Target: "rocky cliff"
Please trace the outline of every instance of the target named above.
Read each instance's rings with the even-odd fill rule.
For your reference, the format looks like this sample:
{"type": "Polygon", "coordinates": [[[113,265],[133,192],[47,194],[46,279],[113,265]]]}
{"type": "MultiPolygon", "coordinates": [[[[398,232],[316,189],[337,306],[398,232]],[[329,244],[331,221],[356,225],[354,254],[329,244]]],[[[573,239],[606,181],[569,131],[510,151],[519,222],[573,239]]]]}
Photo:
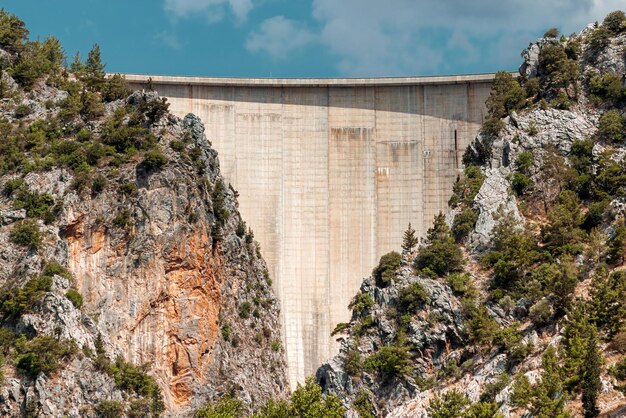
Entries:
{"type": "MultiPolygon", "coordinates": [[[[237,210],[237,193],[222,180],[217,154],[204,134],[202,122],[192,114],[181,120],[167,113],[167,104],[150,90],[127,96],[121,77],[106,80],[95,48],[85,63],[74,62],[72,74],[55,63],[55,38],[30,43],[24,36],[14,40],[3,39],[0,117],[0,189],[0,278],[2,322],[3,379],[0,389],[0,408],[2,416],[160,416],[188,416],[205,402],[236,395],[249,409],[287,391],[277,303],[259,248],[237,210]]],[[[3,12],[3,25],[12,25],[16,35],[22,26],[3,12]]]]}
{"type": "Polygon", "coordinates": [[[624,391],[624,322],[626,313],[623,272],[626,250],[624,182],[626,178],[626,87],[626,16],[615,11],[601,25],[591,25],[580,33],[561,38],[553,29],[522,53],[524,60],[518,77],[499,72],[487,104],[490,115],[481,133],[464,154],[465,175],[457,181],[448,213],[437,217],[426,241],[413,251],[417,241],[408,226],[403,254],[391,253],[383,257],[372,278],[366,279],[352,303],[353,320],[334,329],[341,343],[341,353],[320,367],[316,377],[326,393],[337,394],[349,409],[348,416],[431,417],[605,416],[614,418],[626,414],[624,391]]]}

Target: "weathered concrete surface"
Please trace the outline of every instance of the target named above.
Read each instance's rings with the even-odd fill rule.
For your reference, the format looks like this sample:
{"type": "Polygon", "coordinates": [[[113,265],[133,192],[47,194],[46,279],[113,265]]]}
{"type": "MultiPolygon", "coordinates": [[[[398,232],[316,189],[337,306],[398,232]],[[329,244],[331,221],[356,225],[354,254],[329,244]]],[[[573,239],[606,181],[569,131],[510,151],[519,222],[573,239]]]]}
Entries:
{"type": "MultiPolygon", "coordinates": [[[[193,112],[204,121],[208,137],[218,151],[223,174],[239,192],[240,211],[260,243],[282,305],[282,322],[292,386],[314,372],[319,365],[337,351],[337,344],[329,336],[336,323],[349,321],[348,303],[382,254],[400,247],[403,232],[410,221],[422,237],[437,213],[445,209],[454,182],[461,169],[461,159],[465,148],[478,131],[486,113],[484,105],[493,75],[443,77],[364,79],[225,79],[152,76],[153,87],[171,103],[170,110],[180,116],[193,112]]],[[[127,75],[135,89],[144,87],[147,76],[127,75]]]]}

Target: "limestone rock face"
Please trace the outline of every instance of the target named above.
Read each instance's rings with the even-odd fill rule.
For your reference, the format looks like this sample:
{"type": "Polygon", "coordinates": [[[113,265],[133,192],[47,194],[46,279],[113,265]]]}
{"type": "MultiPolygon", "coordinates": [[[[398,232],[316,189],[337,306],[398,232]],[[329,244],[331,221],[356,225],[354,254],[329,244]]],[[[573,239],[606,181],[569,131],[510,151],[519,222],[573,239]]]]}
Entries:
{"type": "Polygon", "coordinates": [[[464,323],[465,318],[461,311],[460,302],[449,287],[435,280],[415,276],[410,267],[405,266],[400,269],[390,286],[382,289],[376,286],[372,278],[365,279],[360,290],[360,294],[369,296],[375,303],[365,314],[354,313],[350,325],[357,326],[366,318],[371,318],[372,323],[358,339],[352,336],[340,339],[341,345],[340,354],[326,362],[318,369],[316,377],[326,393],[337,394],[348,407],[359,392],[364,389],[371,391],[376,399],[385,399],[384,406],[377,406],[378,413],[384,416],[403,403],[415,397],[421,392],[420,383],[413,378],[387,380],[371,371],[365,371],[361,379],[355,379],[345,371],[345,361],[350,352],[357,351],[365,358],[397,340],[400,329],[394,317],[401,308],[400,295],[402,290],[413,284],[418,284],[428,296],[428,300],[406,326],[406,340],[411,346],[411,354],[415,363],[416,374],[423,373],[441,367],[459,355],[458,349],[466,339],[464,323]]]}
{"type": "MultiPolygon", "coordinates": [[[[13,209],[10,199],[0,196],[0,286],[22,286],[27,279],[37,275],[46,263],[53,261],[67,267],[72,279],[54,276],[52,288],[19,321],[16,328],[27,335],[51,335],[74,342],[78,348],[93,353],[98,335],[102,338],[107,357],[112,360],[119,356],[135,364],[150,364],[149,372],[161,387],[168,416],[191,416],[196,408],[225,394],[237,395],[248,408],[259,405],[270,397],[280,397],[287,392],[286,367],[283,349],[271,349],[281,341],[278,302],[271,288],[266,266],[237,209],[236,192],[222,181],[216,151],[210,147],[201,121],[191,114],[182,121],[166,113],[150,127],[167,159],[167,163],[159,169],[149,169],[139,161],[121,165],[100,193],[79,192],[73,187],[74,175],[63,169],[33,172],[23,179],[31,190],[50,194],[62,208],[55,220],[48,224],[38,221],[44,237],[42,251],[26,249],[10,242],[8,233],[25,215],[24,211],[13,209]],[[71,286],[83,296],[82,307],[77,309],[65,295],[71,286]],[[176,151],[169,145],[173,140],[184,144],[185,150],[176,151]],[[241,314],[242,306],[247,306],[247,314],[241,314]],[[131,185],[122,191],[121,185],[131,185]]],[[[9,370],[0,389],[0,415],[17,415],[27,402],[32,401],[43,416],[93,416],[93,407],[101,400],[120,400],[124,398],[110,376],[96,370],[90,356],[75,356],[54,375],[41,374],[34,382],[9,370]]],[[[126,102],[131,106],[160,99],[154,92],[136,92],[126,102]]],[[[120,101],[107,106],[109,114],[124,103],[120,101]]],[[[93,128],[98,131],[101,121],[96,121],[93,128]]],[[[60,97],[63,93],[53,92],[51,96],[60,97]]],[[[9,177],[0,179],[2,185],[9,177]]]]}

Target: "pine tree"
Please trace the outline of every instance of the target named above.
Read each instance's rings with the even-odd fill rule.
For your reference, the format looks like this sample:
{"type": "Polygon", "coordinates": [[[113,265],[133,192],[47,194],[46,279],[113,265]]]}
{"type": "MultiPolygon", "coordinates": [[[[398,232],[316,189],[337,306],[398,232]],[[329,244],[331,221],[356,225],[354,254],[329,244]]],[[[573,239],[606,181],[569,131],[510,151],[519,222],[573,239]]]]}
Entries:
{"type": "Polygon", "coordinates": [[[594,418],[598,416],[600,412],[597,405],[598,397],[601,387],[600,375],[601,359],[600,354],[598,350],[597,337],[595,332],[593,332],[587,345],[585,360],[582,369],[582,400],[585,418],[594,418]]]}
{"type": "Polygon", "coordinates": [[[620,264],[625,261],[626,253],[626,227],[623,222],[618,225],[616,229],[613,237],[609,243],[609,257],[611,262],[616,264],[620,264]]]}
{"type": "Polygon", "coordinates": [[[70,72],[74,73],[75,75],[80,76],[84,68],[84,65],[81,60],[81,56],[79,51],[77,51],[74,56],[72,63],[71,63],[69,68],[70,72]]]}
{"type": "Polygon", "coordinates": [[[415,247],[418,243],[418,239],[415,234],[416,231],[412,228],[410,221],[407,229],[404,233],[402,247],[404,253],[411,253],[415,247]]]}
{"type": "Polygon", "coordinates": [[[94,45],[90,52],[84,65],[84,80],[88,87],[97,91],[104,84],[105,80],[104,65],[101,60],[101,52],[98,44],[94,44],[94,45]]]}

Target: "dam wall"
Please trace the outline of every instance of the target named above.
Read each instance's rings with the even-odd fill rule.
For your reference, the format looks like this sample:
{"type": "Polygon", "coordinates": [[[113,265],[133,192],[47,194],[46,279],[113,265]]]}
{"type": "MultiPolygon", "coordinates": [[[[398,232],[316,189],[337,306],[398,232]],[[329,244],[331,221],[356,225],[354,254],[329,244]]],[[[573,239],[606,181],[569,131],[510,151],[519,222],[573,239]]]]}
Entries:
{"type": "MultiPolygon", "coordinates": [[[[153,88],[169,100],[171,112],[181,117],[189,113],[197,114],[205,124],[207,137],[219,153],[222,173],[239,192],[240,212],[259,241],[281,304],[283,334],[292,386],[314,373],[318,366],[336,352],[338,345],[330,335],[336,324],[350,320],[348,304],[384,253],[400,249],[403,233],[410,221],[419,235],[424,236],[435,215],[445,210],[456,178],[462,171],[462,156],[466,147],[477,133],[486,115],[485,102],[490,90],[493,74],[463,76],[363,79],[239,79],[151,76],[153,88]]],[[[145,87],[148,76],[126,75],[133,89],[145,87]]]]}

